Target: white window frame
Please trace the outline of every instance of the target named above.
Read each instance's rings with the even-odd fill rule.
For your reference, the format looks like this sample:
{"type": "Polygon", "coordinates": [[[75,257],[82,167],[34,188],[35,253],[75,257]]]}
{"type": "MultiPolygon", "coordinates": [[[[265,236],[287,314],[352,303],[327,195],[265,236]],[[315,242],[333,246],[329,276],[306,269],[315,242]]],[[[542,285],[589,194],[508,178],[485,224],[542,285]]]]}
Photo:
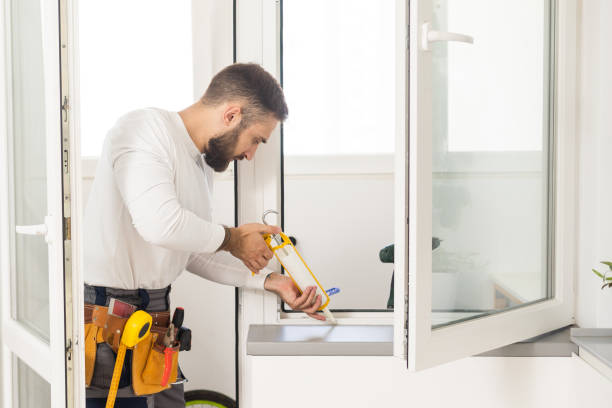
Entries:
{"type": "MultiPolygon", "coordinates": [[[[360,312],[337,314],[339,324],[394,324],[394,356],[407,359],[410,370],[421,369],[518,341],[573,323],[575,254],[576,164],[575,106],[576,84],[576,45],[577,11],[576,0],[559,0],[556,10],[557,43],[556,52],[556,162],[555,291],[553,299],[523,308],[438,329],[431,333],[431,191],[423,181],[423,174],[431,173],[431,147],[414,138],[408,139],[409,134],[415,135],[427,130],[424,120],[417,119],[421,113],[417,99],[426,88],[417,82],[423,66],[418,60],[419,23],[426,17],[426,4],[431,15],[431,0],[396,0],[396,49],[397,53],[396,76],[396,115],[397,127],[394,171],[395,175],[395,271],[399,271],[395,276],[395,306],[393,314],[360,312]],[[424,215],[411,224],[409,232],[407,224],[408,214],[425,213],[429,210],[429,216],[424,215]],[[410,278],[419,282],[407,288],[408,266],[413,273],[410,278]],[[518,318],[527,320],[526,324],[515,326],[518,318]],[[418,199],[409,202],[407,192],[418,199]],[[408,78],[409,57],[413,64],[408,78]],[[411,257],[408,265],[408,250],[416,255],[411,257]],[[409,173],[407,166],[409,158],[412,166],[409,173]]],[[[277,0],[256,0],[247,2],[237,2],[236,19],[236,53],[238,62],[257,62],[278,79],[280,71],[279,37],[280,33],[280,8],[277,0]]],[[[264,209],[280,209],[280,129],[276,128],[267,146],[262,147],[252,162],[240,162],[238,166],[238,223],[259,222],[264,209]]],[[[246,340],[250,324],[315,324],[312,320],[298,314],[282,314],[276,295],[242,288],[239,297],[239,356],[246,357],[246,340]]],[[[244,358],[239,359],[240,395],[245,395],[243,385],[248,368],[244,358]]]]}
{"type": "MultiPolygon", "coordinates": [[[[251,222],[261,222],[262,213],[268,209],[281,209],[280,169],[281,145],[280,125],[272,133],[268,143],[260,148],[252,161],[242,161],[238,163],[237,207],[239,224],[251,222]]],[[[256,62],[278,79],[280,78],[280,2],[273,0],[255,0],[246,2],[236,2],[236,50],[237,62],[256,62]]],[[[246,359],[246,342],[249,325],[254,324],[318,324],[314,320],[302,314],[282,313],[280,301],[276,295],[263,291],[247,289],[240,289],[238,307],[239,331],[238,335],[239,351],[239,395],[249,395],[245,387],[248,370],[246,359]]],[[[339,324],[365,324],[392,325],[394,313],[376,312],[344,312],[335,314],[339,324]]],[[[276,222],[271,215],[268,222],[276,222]]],[[[280,266],[271,266],[280,271],[280,266]]]]}
{"type": "MultiPolygon", "coordinates": [[[[397,170],[399,174],[398,191],[409,191],[409,195],[399,194],[397,219],[410,219],[410,224],[397,231],[396,242],[408,242],[407,251],[396,251],[396,270],[405,272],[396,274],[395,289],[396,297],[408,295],[408,304],[403,304],[404,314],[396,313],[394,354],[407,356],[408,366],[411,370],[419,370],[529,338],[573,323],[574,301],[573,283],[575,271],[576,149],[575,121],[576,27],[576,0],[559,0],[556,9],[556,61],[554,123],[556,138],[556,162],[554,200],[555,205],[554,270],[555,289],[551,299],[517,309],[431,330],[431,303],[432,293],[431,260],[432,197],[431,188],[432,158],[431,131],[431,96],[427,86],[431,64],[431,56],[421,49],[422,24],[432,19],[432,0],[398,0],[398,53],[397,89],[406,91],[398,95],[397,170]],[[408,37],[410,42],[409,51],[405,51],[400,42],[408,37]],[[404,174],[408,157],[411,166],[409,174],[404,174]],[[409,110],[409,122],[400,114],[409,110]],[[406,136],[410,134],[408,143],[404,145],[406,136]],[[408,71],[408,57],[411,63],[408,71]],[[406,35],[409,26],[410,36],[406,35]]],[[[402,308],[401,302],[396,302],[396,309],[402,308]]]]}

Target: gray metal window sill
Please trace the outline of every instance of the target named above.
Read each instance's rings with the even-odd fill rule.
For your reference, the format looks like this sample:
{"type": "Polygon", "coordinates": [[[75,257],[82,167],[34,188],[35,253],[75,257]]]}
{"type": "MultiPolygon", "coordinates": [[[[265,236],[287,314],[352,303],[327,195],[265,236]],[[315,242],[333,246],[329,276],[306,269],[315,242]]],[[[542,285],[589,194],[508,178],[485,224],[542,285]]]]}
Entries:
{"type": "Polygon", "coordinates": [[[571,331],[571,340],[581,348],[589,352],[612,370],[612,329],[598,328],[573,328],[571,331]]]}
{"type": "MultiPolygon", "coordinates": [[[[247,340],[247,355],[256,356],[393,356],[393,325],[345,325],[333,326],[311,325],[250,325],[247,340]]],[[[570,341],[570,328],[568,327],[550,333],[484,353],[478,356],[513,357],[555,357],[564,356],[568,357],[578,352],[578,347],[570,341]]]]}

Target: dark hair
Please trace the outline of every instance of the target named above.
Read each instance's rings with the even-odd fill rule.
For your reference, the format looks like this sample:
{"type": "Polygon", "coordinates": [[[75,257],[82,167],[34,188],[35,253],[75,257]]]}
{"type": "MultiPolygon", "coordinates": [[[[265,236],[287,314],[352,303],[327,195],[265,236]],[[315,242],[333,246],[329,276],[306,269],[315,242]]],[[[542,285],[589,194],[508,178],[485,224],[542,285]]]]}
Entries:
{"type": "Polygon", "coordinates": [[[223,102],[243,100],[244,104],[242,110],[243,120],[240,127],[244,127],[252,121],[257,119],[266,114],[272,114],[278,121],[284,121],[288,114],[288,108],[286,104],[282,88],[276,79],[257,64],[251,63],[236,63],[226,67],[214,76],[200,101],[207,105],[217,106],[223,102]]]}

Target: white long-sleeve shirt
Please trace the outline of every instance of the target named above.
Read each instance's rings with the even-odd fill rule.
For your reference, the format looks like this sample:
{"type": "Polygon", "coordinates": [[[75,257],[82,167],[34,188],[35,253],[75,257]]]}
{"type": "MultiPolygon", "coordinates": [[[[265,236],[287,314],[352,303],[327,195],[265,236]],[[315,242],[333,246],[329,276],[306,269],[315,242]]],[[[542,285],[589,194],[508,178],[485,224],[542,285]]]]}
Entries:
{"type": "Polygon", "coordinates": [[[172,283],[185,269],[212,281],[240,287],[262,288],[266,273],[253,276],[243,263],[226,252],[216,252],[225,237],[224,227],[212,223],[213,170],[208,166],[190,137],[178,113],[150,108],[129,113],[119,119],[106,137],[87,205],[84,220],[84,281],[90,285],[127,289],[161,289],[172,283]]]}

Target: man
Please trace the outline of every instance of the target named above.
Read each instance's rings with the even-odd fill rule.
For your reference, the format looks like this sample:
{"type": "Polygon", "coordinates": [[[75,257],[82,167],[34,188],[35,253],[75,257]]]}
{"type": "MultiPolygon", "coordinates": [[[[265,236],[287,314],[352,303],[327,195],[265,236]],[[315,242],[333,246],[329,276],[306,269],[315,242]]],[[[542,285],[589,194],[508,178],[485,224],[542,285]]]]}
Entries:
{"type": "MultiPolygon", "coordinates": [[[[171,283],[185,270],[222,284],[269,290],[276,293],[295,310],[301,310],[320,321],[325,318],[315,313],[321,305],[320,296],[315,297],[315,287],[308,288],[301,294],[288,277],[264,269],[273,255],[262,238],[263,233],[278,233],[280,228],[258,224],[247,224],[232,228],[211,223],[213,171],[224,171],[233,160],[252,159],[261,143],[266,143],[275,127],[286,118],[288,111],[281,87],[275,79],[256,64],[235,64],[225,68],[214,77],[200,101],[178,113],[151,108],[131,112],[119,119],[107,135],[85,213],[85,244],[84,248],[85,304],[107,306],[111,298],[122,300],[150,312],[169,311],[168,293],[171,283]]],[[[108,344],[100,343],[97,347],[91,384],[87,390],[87,407],[104,406],[115,358],[108,344]]],[[[172,389],[144,398],[134,396],[127,374],[120,384],[116,407],[183,407],[184,403],[182,384],[172,385],[172,389]]]]}

